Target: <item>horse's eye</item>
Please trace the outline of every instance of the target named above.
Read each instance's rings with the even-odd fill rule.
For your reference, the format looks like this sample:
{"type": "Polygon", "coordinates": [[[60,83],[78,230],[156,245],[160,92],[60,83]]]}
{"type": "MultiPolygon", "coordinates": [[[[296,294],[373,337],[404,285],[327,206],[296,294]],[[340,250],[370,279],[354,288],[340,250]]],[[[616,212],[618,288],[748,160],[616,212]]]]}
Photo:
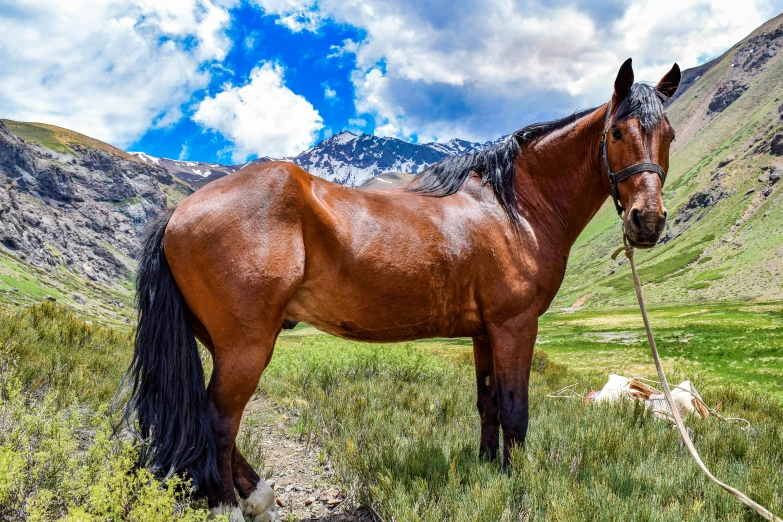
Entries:
{"type": "Polygon", "coordinates": [[[613,129],[611,132],[612,137],[617,140],[619,140],[623,137],[622,136],[621,132],[617,129],[613,129]]]}

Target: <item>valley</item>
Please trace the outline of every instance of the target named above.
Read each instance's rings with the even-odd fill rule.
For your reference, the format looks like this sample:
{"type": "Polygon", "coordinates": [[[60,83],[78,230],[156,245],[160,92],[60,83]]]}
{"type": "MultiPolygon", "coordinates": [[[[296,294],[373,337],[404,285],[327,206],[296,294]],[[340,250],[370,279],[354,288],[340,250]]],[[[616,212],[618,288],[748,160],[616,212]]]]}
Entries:
{"type": "MultiPolygon", "coordinates": [[[[526,447],[514,452],[510,472],[478,457],[479,425],[472,339],[430,339],[398,344],[362,344],[334,338],[303,324],[282,333],[245,415],[237,446],[264,477],[277,482],[276,496],[285,520],[357,521],[382,520],[653,520],[658,521],[755,520],[749,512],[705,480],[678,445],[677,434],[633,401],[589,407],[581,400],[550,397],[563,387],[577,384],[581,393],[601,388],[610,372],[655,379],[627,261],[608,257],[621,243],[621,223],[608,200],[572,248],[566,277],[551,309],[541,317],[531,380],[531,425],[526,447]]],[[[0,520],[83,520],[206,521],[206,501],[192,499],[189,484],[177,477],[160,486],[134,464],[139,446],[127,436],[111,438],[117,415],[114,397],[132,354],[136,260],[146,226],[163,208],[174,205],[212,181],[272,158],[262,157],[237,165],[162,158],[123,150],[75,132],[48,124],[1,120],[0,125],[0,427],[0,520]]],[[[783,83],[783,14],[769,21],[714,60],[684,72],[681,88],[668,106],[667,115],[677,134],[663,197],[670,216],[660,244],[635,254],[664,366],[671,381],[692,380],[710,407],[720,404],[722,414],[747,419],[751,427],[690,416],[686,421],[705,460],[718,476],[780,513],[783,502],[783,83]]],[[[401,187],[428,166],[451,155],[478,151],[493,145],[458,140],[422,144],[344,131],[286,159],[325,179],[365,191],[401,187]]],[[[206,349],[198,347],[207,379],[213,367],[206,349]]]]}

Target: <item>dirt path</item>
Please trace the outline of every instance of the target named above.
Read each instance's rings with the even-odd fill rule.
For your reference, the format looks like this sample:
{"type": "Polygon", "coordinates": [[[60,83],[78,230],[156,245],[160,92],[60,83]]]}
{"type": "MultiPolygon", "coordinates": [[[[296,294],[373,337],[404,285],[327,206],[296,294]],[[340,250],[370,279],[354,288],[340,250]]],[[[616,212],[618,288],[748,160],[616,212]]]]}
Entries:
{"type": "MultiPolygon", "coordinates": [[[[292,434],[293,419],[278,411],[264,394],[258,394],[247,404],[240,438],[247,442],[240,447],[259,450],[257,454],[264,463],[264,471],[257,470],[275,491],[280,517],[282,521],[299,520],[330,522],[344,521],[357,522],[368,522],[376,520],[371,513],[357,505],[351,494],[338,486],[331,463],[321,448],[314,444],[309,446],[299,437],[292,434]]],[[[252,455],[246,455],[252,461],[252,455]]]]}

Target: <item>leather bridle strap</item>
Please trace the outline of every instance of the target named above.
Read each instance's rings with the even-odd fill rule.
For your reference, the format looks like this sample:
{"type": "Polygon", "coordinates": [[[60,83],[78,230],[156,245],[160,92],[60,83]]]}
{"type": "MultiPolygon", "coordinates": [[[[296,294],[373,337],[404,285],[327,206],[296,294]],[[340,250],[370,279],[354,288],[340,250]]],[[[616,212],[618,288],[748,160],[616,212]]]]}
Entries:
{"type": "Polygon", "coordinates": [[[665,185],[666,173],[658,164],[644,162],[638,163],[624,168],[617,172],[612,171],[608,161],[607,142],[607,137],[612,109],[612,104],[610,100],[607,105],[600,148],[600,155],[609,181],[612,198],[618,214],[622,214],[624,209],[620,203],[617,185],[621,182],[636,174],[644,172],[653,172],[657,173],[661,181],[661,186],[665,185]]]}

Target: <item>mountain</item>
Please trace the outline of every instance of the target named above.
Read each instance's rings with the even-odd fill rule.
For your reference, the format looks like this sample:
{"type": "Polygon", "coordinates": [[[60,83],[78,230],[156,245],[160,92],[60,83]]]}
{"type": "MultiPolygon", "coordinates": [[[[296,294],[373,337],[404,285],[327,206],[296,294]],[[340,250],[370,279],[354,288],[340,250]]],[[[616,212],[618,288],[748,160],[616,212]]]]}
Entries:
{"type": "Polygon", "coordinates": [[[245,165],[235,165],[231,166],[213,163],[209,164],[201,162],[173,160],[165,158],[160,158],[148,155],[142,152],[129,152],[129,154],[148,164],[158,166],[165,169],[172,175],[181,180],[186,182],[195,187],[198,188],[209,182],[237,171],[245,165]]]}
{"type": "MultiPolygon", "coordinates": [[[[666,109],[676,134],[664,197],[670,219],[659,246],[636,253],[646,295],[650,303],[703,300],[783,299],[783,122],[783,14],[766,23],[715,60],[684,72],[681,87],[666,109]]],[[[0,301],[20,304],[48,296],[79,306],[99,317],[126,317],[132,294],[131,273],[144,224],[166,205],[177,202],[205,183],[270,158],[260,158],[243,165],[231,166],[155,158],[142,153],[129,154],[92,138],[56,126],[1,120],[0,137],[0,301]]],[[[366,189],[384,189],[402,185],[427,166],[449,155],[479,150],[490,145],[457,140],[445,143],[411,144],[400,140],[342,132],[295,156],[286,159],[326,179],[366,189]]],[[[621,224],[609,201],[582,233],[571,253],[566,278],[554,304],[560,308],[633,304],[634,293],[627,267],[610,260],[609,255],[621,242],[621,224]]]]}
{"type": "MultiPolygon", "coordinates": [[[[358,188],[375,177],[387,172],[417,173],[447,156],[478,151],[496,142],[482,144],[456,139],[443,143],[416,144],[393,138],[386,138],[343,131],[321,142],[298,155],[280,159],[295,163],[312,174],[331,181],[358,188]]],[[[207,183],[236,171],[248,165],[273,160],[267,157],[254,160],[245,164],[231,166],[153,157],[141,152],[130,152],[135,156],[145,162],[166,168],[171,174],[197,188],[207,183]]]]}
{"type": "Polygon", "coordinates": [[[131,303],[132,275],[144,225],[170,203],[180,200],[193,191],[179,182],[164,168],[148,164],[112,146],[66,129],[50,125],[0,120],[0,268],[0,300],[19,304],[47,296],[71,304],[84,304],[93,294],[101,305],[89,304],[94,308],[101,307],[107,316],[131,303]]]}
{"type": "Polygon", "coordinates": [[[414,178],[413,174],[397,172],[387,172],[370,179],[358,187],[359,189],[368,190],[386,190],[402,186],[410,182],[414,178]]]}
{"type": "MultiPolygon", "coordinates": [[[[783,183],[779,183],[783,171],[783,14],[764,24],[721,56],[699,67],[684,71],[682,85],[666,111],[676,134],[664,196],[670,217],[661,243],[650,250],[636,252],[647,301],[659,303],[688,300],[783,299],[783,183]]],[[[582,234],[573,248],[566,277],[554,305],[562,307],[634,303],[633,288],[628,268],[611,261],[607,255],[621,243],[620,221],[608,202],[582,234]]]]}

